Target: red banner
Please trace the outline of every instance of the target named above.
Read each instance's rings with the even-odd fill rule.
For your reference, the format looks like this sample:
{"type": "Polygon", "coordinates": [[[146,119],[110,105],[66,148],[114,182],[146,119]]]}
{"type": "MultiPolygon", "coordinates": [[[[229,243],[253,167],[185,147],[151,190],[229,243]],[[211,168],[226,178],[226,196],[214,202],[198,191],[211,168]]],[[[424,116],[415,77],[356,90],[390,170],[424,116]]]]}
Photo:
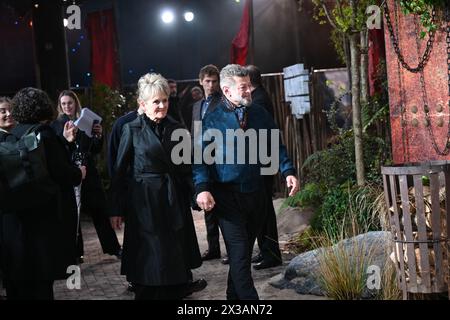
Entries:
{"type": "Polygon", "coordinates": [[[246,65],[247,57],[248,53],[249,43],[250,33],[249,35],[250,27],[250,0],[246,0],[246,3],[243,12],[243,14],[239,30],[232,42],[231,49],[231,63],[235,64],[246,65]]]}
{"type": "Polygon", "coordinates": [[[86,25],[91,43],[91,71],[93,75],[94,81],[103,83],[113,88],[117,88],[119,84],[118,67],[118,59],[114,13],[112,9],[88,14],[86,25]]]}

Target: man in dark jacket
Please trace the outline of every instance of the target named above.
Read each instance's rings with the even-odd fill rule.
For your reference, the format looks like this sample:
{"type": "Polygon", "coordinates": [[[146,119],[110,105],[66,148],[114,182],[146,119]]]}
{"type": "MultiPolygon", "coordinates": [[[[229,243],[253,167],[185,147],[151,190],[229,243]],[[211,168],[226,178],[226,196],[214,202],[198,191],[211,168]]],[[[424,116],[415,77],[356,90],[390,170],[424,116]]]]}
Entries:
{"type": "Polygon", "coordinates": [[[276,143],[271,142],[271,158],[276,158],[274,162],[279,161],[279,169],[285,178],[291,196],[298,191],[298,181],[294,176],[295,170],[287,155],[286,148],[279,143],[279,133],[269,114],[261,106],[251,106],[251,85],[247,70],[239,65],[228,65],[220,72],[220,83],[223,94],[222,100],[210,114],[203,121],[203,137],[195,138],[196,148],[200,147],[205,158],[200,159],[194,158],[193,174],[197,197],[197,203],[200,208],[217,216],[227,250],[230,265],[226,295],[229,300],[244,299],[259,299],[251,274],[251,251],[257,235],[260,231],[265,217],[266,203],[266,197],[261,174],[266,172],[262,166],[265,162],[261,155],[257,158],[260,150],[268,146],[267,134],[264,142],[263,135],[269,130],[271,139],[277,138],[276,143]],[[210,155],[214,152],[211,160],[208,155],[208,150],[210,155]],[[278,144],[277,151],[272,149],[278,144]],[[257,161],[252,161],[256,155],[257,161]]]}
{"type": "MultiPolygon", "coordinates": [[[[200,123],[209,114],[214,110],[221,100],[221,95],[219,83],[219,71],[217,67],[213,65],[206,65],[199,71],[199,81],[205,92],[205,98],[195,103],[192,112],[191,135],[194,136],[195,122],[200,123]]],[[[221,257],[221,253],[219,239],[219,226],[217,217],[215,215],[205,212],[205,222],[207,234],[208,249],[202,254],[202,259],[205,260],[217,259],[221,257]]]]}
{"type": "MultiPolygon", "coordinates": [[[[252,262],[256,263],[253,268],[257,270],[264,269],[280,265],[282,261],[279,247],[278,238],[276,215],[272,200],[273,180],[274,175],[266,175],[264,178],[264,184],[266,189],[267,203],[267,213],[261,233],[257,235],[257,240],[260,252],[257,256],[253,257],[252,262]]],[[[273,118],[274,116],[274,111],[271,99],[262,84],[262,79],[260,69],[253,65],[248,65],[246,68],[249,73],[250,80],[252,85],[252,105],[258,105],[265,108],[273,118]]]]}

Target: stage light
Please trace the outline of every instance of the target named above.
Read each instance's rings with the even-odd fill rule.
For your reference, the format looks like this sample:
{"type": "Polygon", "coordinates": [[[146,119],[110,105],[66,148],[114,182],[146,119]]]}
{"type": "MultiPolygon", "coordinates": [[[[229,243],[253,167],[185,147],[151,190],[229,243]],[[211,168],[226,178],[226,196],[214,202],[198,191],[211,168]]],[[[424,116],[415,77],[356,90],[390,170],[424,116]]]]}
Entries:
{"type": "Polygon", "coordinates": [[[190,22],[192,22],[194,19],[194,13],[190,11],[188,11],[184,13],[184,17],[185,21],[190,22]]]}
{"type": "Polygon", "coordinates": [[[167,24],[172,23],[174,20],[174,13],[172,11],[168,10],[167,10],[163,12],[161,16],[162,21],[167,24]]]}
{"type": "Polygon", "coordinates": [[[68,25],[68,19],[64,18],[63,21],[64,28],[65,27],[69,26],[68,25]]]}

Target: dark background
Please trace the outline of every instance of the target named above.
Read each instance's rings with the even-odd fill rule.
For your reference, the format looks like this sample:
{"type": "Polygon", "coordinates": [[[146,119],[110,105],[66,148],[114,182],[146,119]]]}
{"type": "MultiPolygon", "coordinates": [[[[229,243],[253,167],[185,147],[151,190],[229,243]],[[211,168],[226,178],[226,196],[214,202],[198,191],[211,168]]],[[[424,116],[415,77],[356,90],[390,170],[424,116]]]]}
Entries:
{"type": "MultiPolygon", "coordinates": [[[[197,0],[193,1],[181,0],[93,0],[75,2],[80,6],[82,15],[82,30],[70,30],[66,28],[67,50],[70,73],[70,86],[75,88],[90,86],[92,81],[90,71],[90,45],[84,25],[88,13],[114,7],[119,43],[120,77],[122,86],[135,85],[140,76],[148,72],[158,72],[169,78],[180,80],[197,78],[199,69],[209,63],[215,64],[220,68],[230,62],[230,45],[239,28],[245,1],[225,0],[197,0]],[[168,25],[161,23],[160,14],[163,8],[173,8],[176,12],[175,23],[168,25]],[[182,16],[185,9],[193,11],[196,17],[192,23],[185,22],[182,16]]],[[[258,65],[264,73],[282,72],[283,67],[303,62],[308,68],[328,68],[340,66],[329,38],[330,28],[325,25],[319,25],[313,18],[311,0],[305,0],[300,12],[298,0],[254,0],[253,11],[255,52],[254,57],[254,64],[258,65]]],[[[31,18],[30,1],[11,1],[0,1],[0,67],[2,76],[0,78],[0,94],[12,94],[22,87],[36,85],[35,50],[33,35],[33,29],[30,25],[31,18]]]]}

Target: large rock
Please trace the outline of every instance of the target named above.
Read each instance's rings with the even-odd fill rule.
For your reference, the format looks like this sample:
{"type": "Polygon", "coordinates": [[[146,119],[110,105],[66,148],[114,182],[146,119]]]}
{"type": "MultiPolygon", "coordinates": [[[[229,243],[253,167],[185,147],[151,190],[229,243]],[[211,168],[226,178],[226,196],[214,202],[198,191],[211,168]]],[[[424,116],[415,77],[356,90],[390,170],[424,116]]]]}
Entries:
{"type": "Polygon", "coordinates": [[[292,239],[292,238],[305,230],[310,224],[310,222],[314,214],[314,212],[312,208],[287,207],[282,209],[278,209],[279,213],[277,215],[277,226],[279,237],[279,242],[281,245],[292,239]]]}
{"type": "MultiPolygon", "coordinates": [[[[273,286],[280,289],[294,289],[297,293],[302,294],[325,295],[324,291],[320,286],[318,281],[319,259],[320,252],[323,248],[318,249],[303,253],[293,258],[283,273],[272,278],[269,283],[273,286]]],[[[349,254],[349,256],[358,248],[372,248],[372,256],[371,265],[377,265],[382,270],[388,258],[390,252],[389,248],[391,236],[390,232],[378,231],[359,235],[350,239],[346,239],[336,245],[342,245],[349,254]]],[[[367,289],[363,296],[368,298],[371,294],[367,289]]]]}

